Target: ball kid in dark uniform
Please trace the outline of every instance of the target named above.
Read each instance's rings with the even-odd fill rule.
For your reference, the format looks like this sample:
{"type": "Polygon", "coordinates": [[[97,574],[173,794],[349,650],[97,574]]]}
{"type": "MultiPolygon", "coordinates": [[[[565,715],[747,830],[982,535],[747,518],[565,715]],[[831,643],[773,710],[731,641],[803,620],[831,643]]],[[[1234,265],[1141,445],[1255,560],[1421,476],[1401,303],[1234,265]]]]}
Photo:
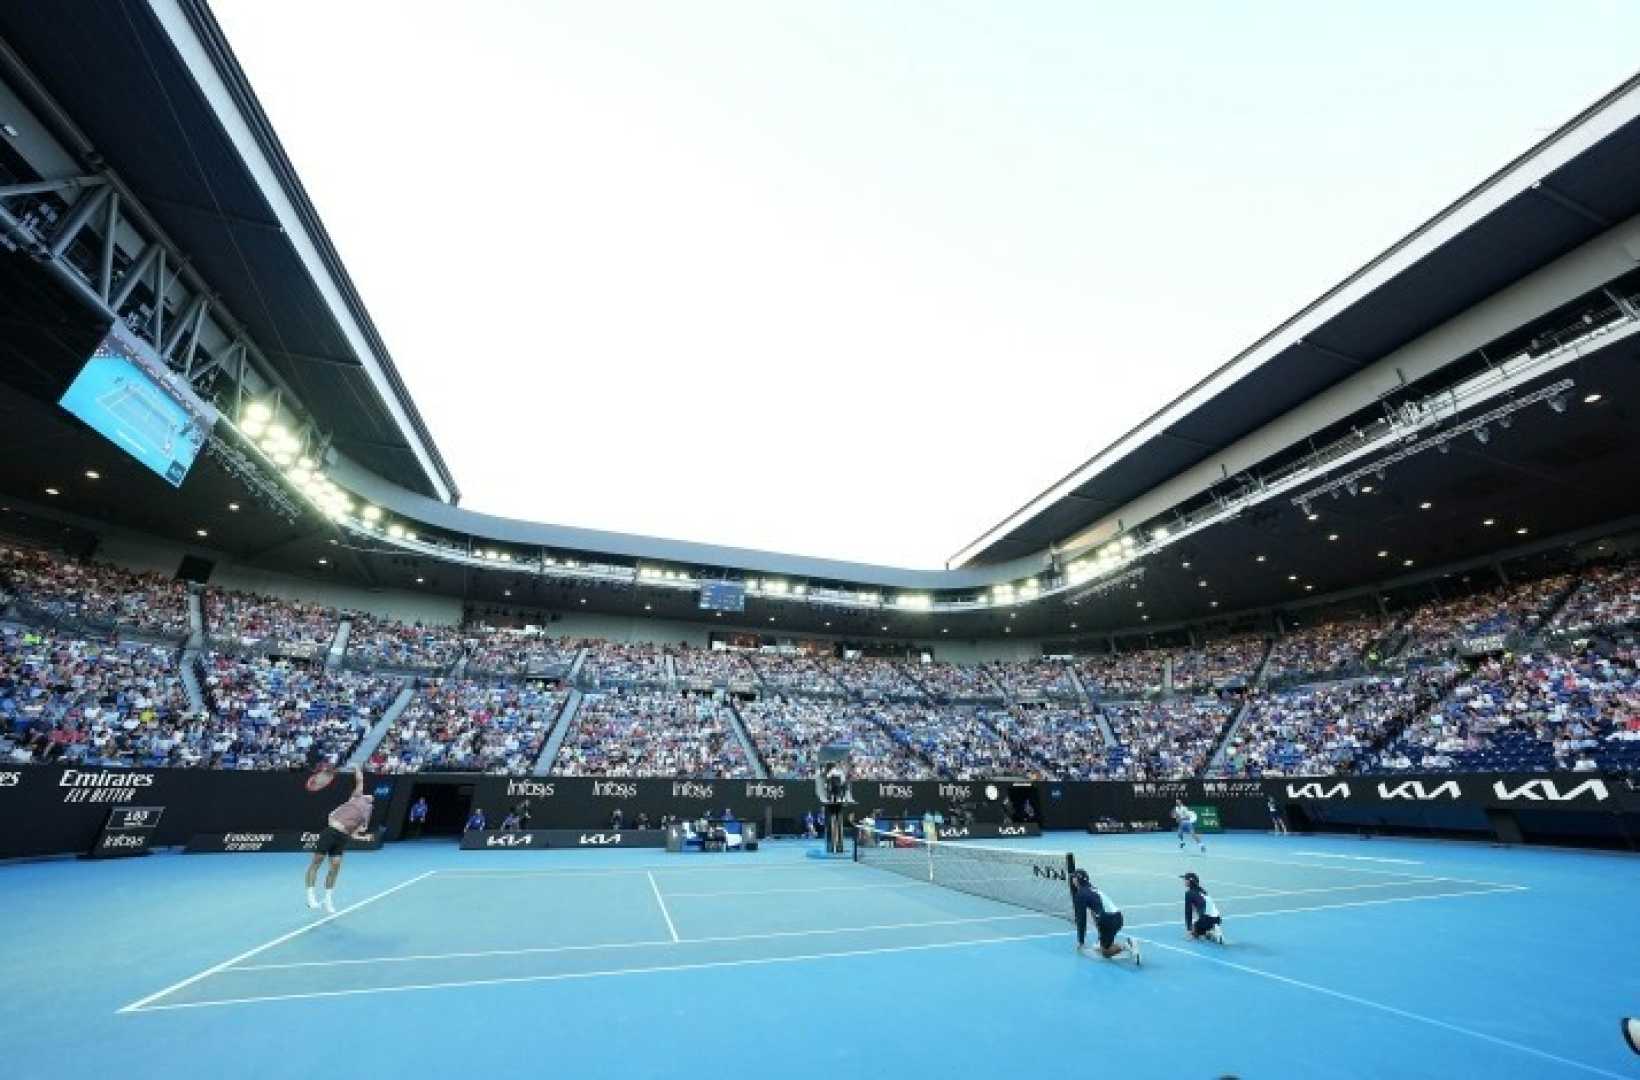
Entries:
{"type": "Polygon", "coordinates": [[[1200,882],[1198,875],[1193,872],[1182,875],[1187,884],[1185,899],[1185,923],[1188,934],[1195,940],[1205,939],[1223,944],[1222,918],[1216,905],[1200,882]]]}
{"type": "Polygon", "coordinates": [[[1126,936],[1119,945],[1115,938],[1124,925],[1123,916],[1118,906],[1096,886],[1091,881],[1085,870],[1075,870],[1071,882],[1077,934],[1077,950],[1084,950],[1089,912],[1093,914],[1099,945],[1099,953],[1106,958],[1114,958],[1125,952],[1130,952],[1136,965],[1142,963],[1139,945],[1131,936],[1126,936]]]}

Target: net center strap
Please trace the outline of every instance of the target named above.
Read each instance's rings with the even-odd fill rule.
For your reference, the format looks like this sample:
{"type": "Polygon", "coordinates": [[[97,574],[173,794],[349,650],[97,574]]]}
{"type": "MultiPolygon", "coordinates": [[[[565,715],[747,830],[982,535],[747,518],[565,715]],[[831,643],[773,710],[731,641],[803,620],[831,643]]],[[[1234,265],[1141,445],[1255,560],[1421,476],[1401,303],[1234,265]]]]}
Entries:
{"type": "Polygon", "coordinates": [[[854,862],[934,885],[1068,920],[1074,919],[1070,882],[1075,860],[1070,853],[981,846],[962,842],[931,842],[918,837],[860,826],[855,835],[854,862]]]}

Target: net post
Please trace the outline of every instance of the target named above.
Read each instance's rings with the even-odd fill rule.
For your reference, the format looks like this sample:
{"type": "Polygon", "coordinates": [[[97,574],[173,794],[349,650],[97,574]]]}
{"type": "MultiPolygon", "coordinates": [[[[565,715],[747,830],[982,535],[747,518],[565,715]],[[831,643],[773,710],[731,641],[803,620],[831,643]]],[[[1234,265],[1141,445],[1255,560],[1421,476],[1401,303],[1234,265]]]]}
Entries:
{"type": "Polygon", "coordinates": [[[857,863],[860,862],[860,853],[861,827],[856,824],[852,829],[852,860],[857,863]]]}
{"type": "Polygon", "coordinates": [[[1076,866],[1073,852],[1066,852],[1066,879],[1068,890],[1071,895],[1072,903],[1074,909],[1076,893],[1075,882],[1076,866]]]}

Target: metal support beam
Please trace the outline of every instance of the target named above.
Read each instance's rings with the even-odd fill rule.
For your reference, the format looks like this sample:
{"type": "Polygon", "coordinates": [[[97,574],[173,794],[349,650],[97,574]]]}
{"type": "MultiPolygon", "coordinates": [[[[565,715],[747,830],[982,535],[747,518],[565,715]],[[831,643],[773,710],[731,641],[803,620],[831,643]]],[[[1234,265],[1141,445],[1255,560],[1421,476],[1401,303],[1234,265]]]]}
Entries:
{"type": "Polygon", "coordinates": [[[270,350],[269,355],[307,364],[355,369],[359,369],[363,366],[361,362],[354,358],[322,356],[310,354],[298,353],[285,350],[270,350]]]}
{"type": "Polygon", "coordinates": [[[48,249],[52,258],[61,258],[80,232],[110,196],[111,192],[105,185],[94,189],[80,199],[61,224],[48,249]]]}
{"type": "Polygon", "coordinates": [[[83,188],[87,189],[105,185],[106,181],[102,177],[94,176],[45,180],[0,186],[0,199],[33,194],[39,194],[83,188]]]}
{"type": "Polygon", "coordinates": [[[167,252],[162,246],[158,254],[153,273],[153,284],[154,300],[153,311],[148,329],[155,347],[159,348],[163,339],[165,302],[165,296],[169,286],[166,280],[167,252]]]}
{"type": "Polygon", "coordinates": [[[196,377],[194,371],[194,364],[198,349],[202,328],[211,306],[209,300],[201,296],[199,300],[191,328],[187,336],[187,345],[182,358],[182,366],[185,376],[191,380],[196,377]]]}
{"type": "Polygon", "coordinates": [[[107,211],[104,224],[104,233],[99,264],[98,291],[105,303],[112,292],[112,277],[117,234],[120,221],[120,198],[117,192],[111,192],[107,205],[107,211]]]}
{"type": "Polygon", "coordinates": [[[137,285],[145,278],[150,268],[158,258],[163,246],[156,242],[150,242],[121,278],[119,286],[107,300],[107,305],[117,317],[137,285]]]}
{"type": "Polygon", "coordinates": [[[178,346],[186,335],[197,330],[197,319],[202,313],[206,305],[205,297],[201,294],[197,294],[180,314],[170,332],[160,344],[159,349],[161,359],[169,362],[175,354],[178,346]]]}

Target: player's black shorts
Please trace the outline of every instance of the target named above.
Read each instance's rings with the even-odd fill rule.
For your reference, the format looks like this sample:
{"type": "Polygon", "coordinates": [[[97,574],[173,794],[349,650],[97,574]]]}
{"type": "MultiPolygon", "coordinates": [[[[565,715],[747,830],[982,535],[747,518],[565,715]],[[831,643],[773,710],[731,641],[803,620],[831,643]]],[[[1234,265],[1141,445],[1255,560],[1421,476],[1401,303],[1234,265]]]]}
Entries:
{"type": "Polygon", "coordinates": [[[1100,948],[1108,949],[1113,945],[1117,934],[1122,928],[1124,924],[1124,918],[1121,912],[1106,914],[1098,917],[1096,923],[1100,948]]]}
{"type": "Polygon", "coordinates": [[[348,838],[346,834],[332,826],[327,826],[317,843],[316,851],[334,858],[342,856],[346,849],[348,838]]]}
{"type": "Polygon", "coordinates": [[[1205,935],[1222,923],[1222,917],[1202,915],[1196,919],[1193,932],[1197,935],[1205,935]]]}

